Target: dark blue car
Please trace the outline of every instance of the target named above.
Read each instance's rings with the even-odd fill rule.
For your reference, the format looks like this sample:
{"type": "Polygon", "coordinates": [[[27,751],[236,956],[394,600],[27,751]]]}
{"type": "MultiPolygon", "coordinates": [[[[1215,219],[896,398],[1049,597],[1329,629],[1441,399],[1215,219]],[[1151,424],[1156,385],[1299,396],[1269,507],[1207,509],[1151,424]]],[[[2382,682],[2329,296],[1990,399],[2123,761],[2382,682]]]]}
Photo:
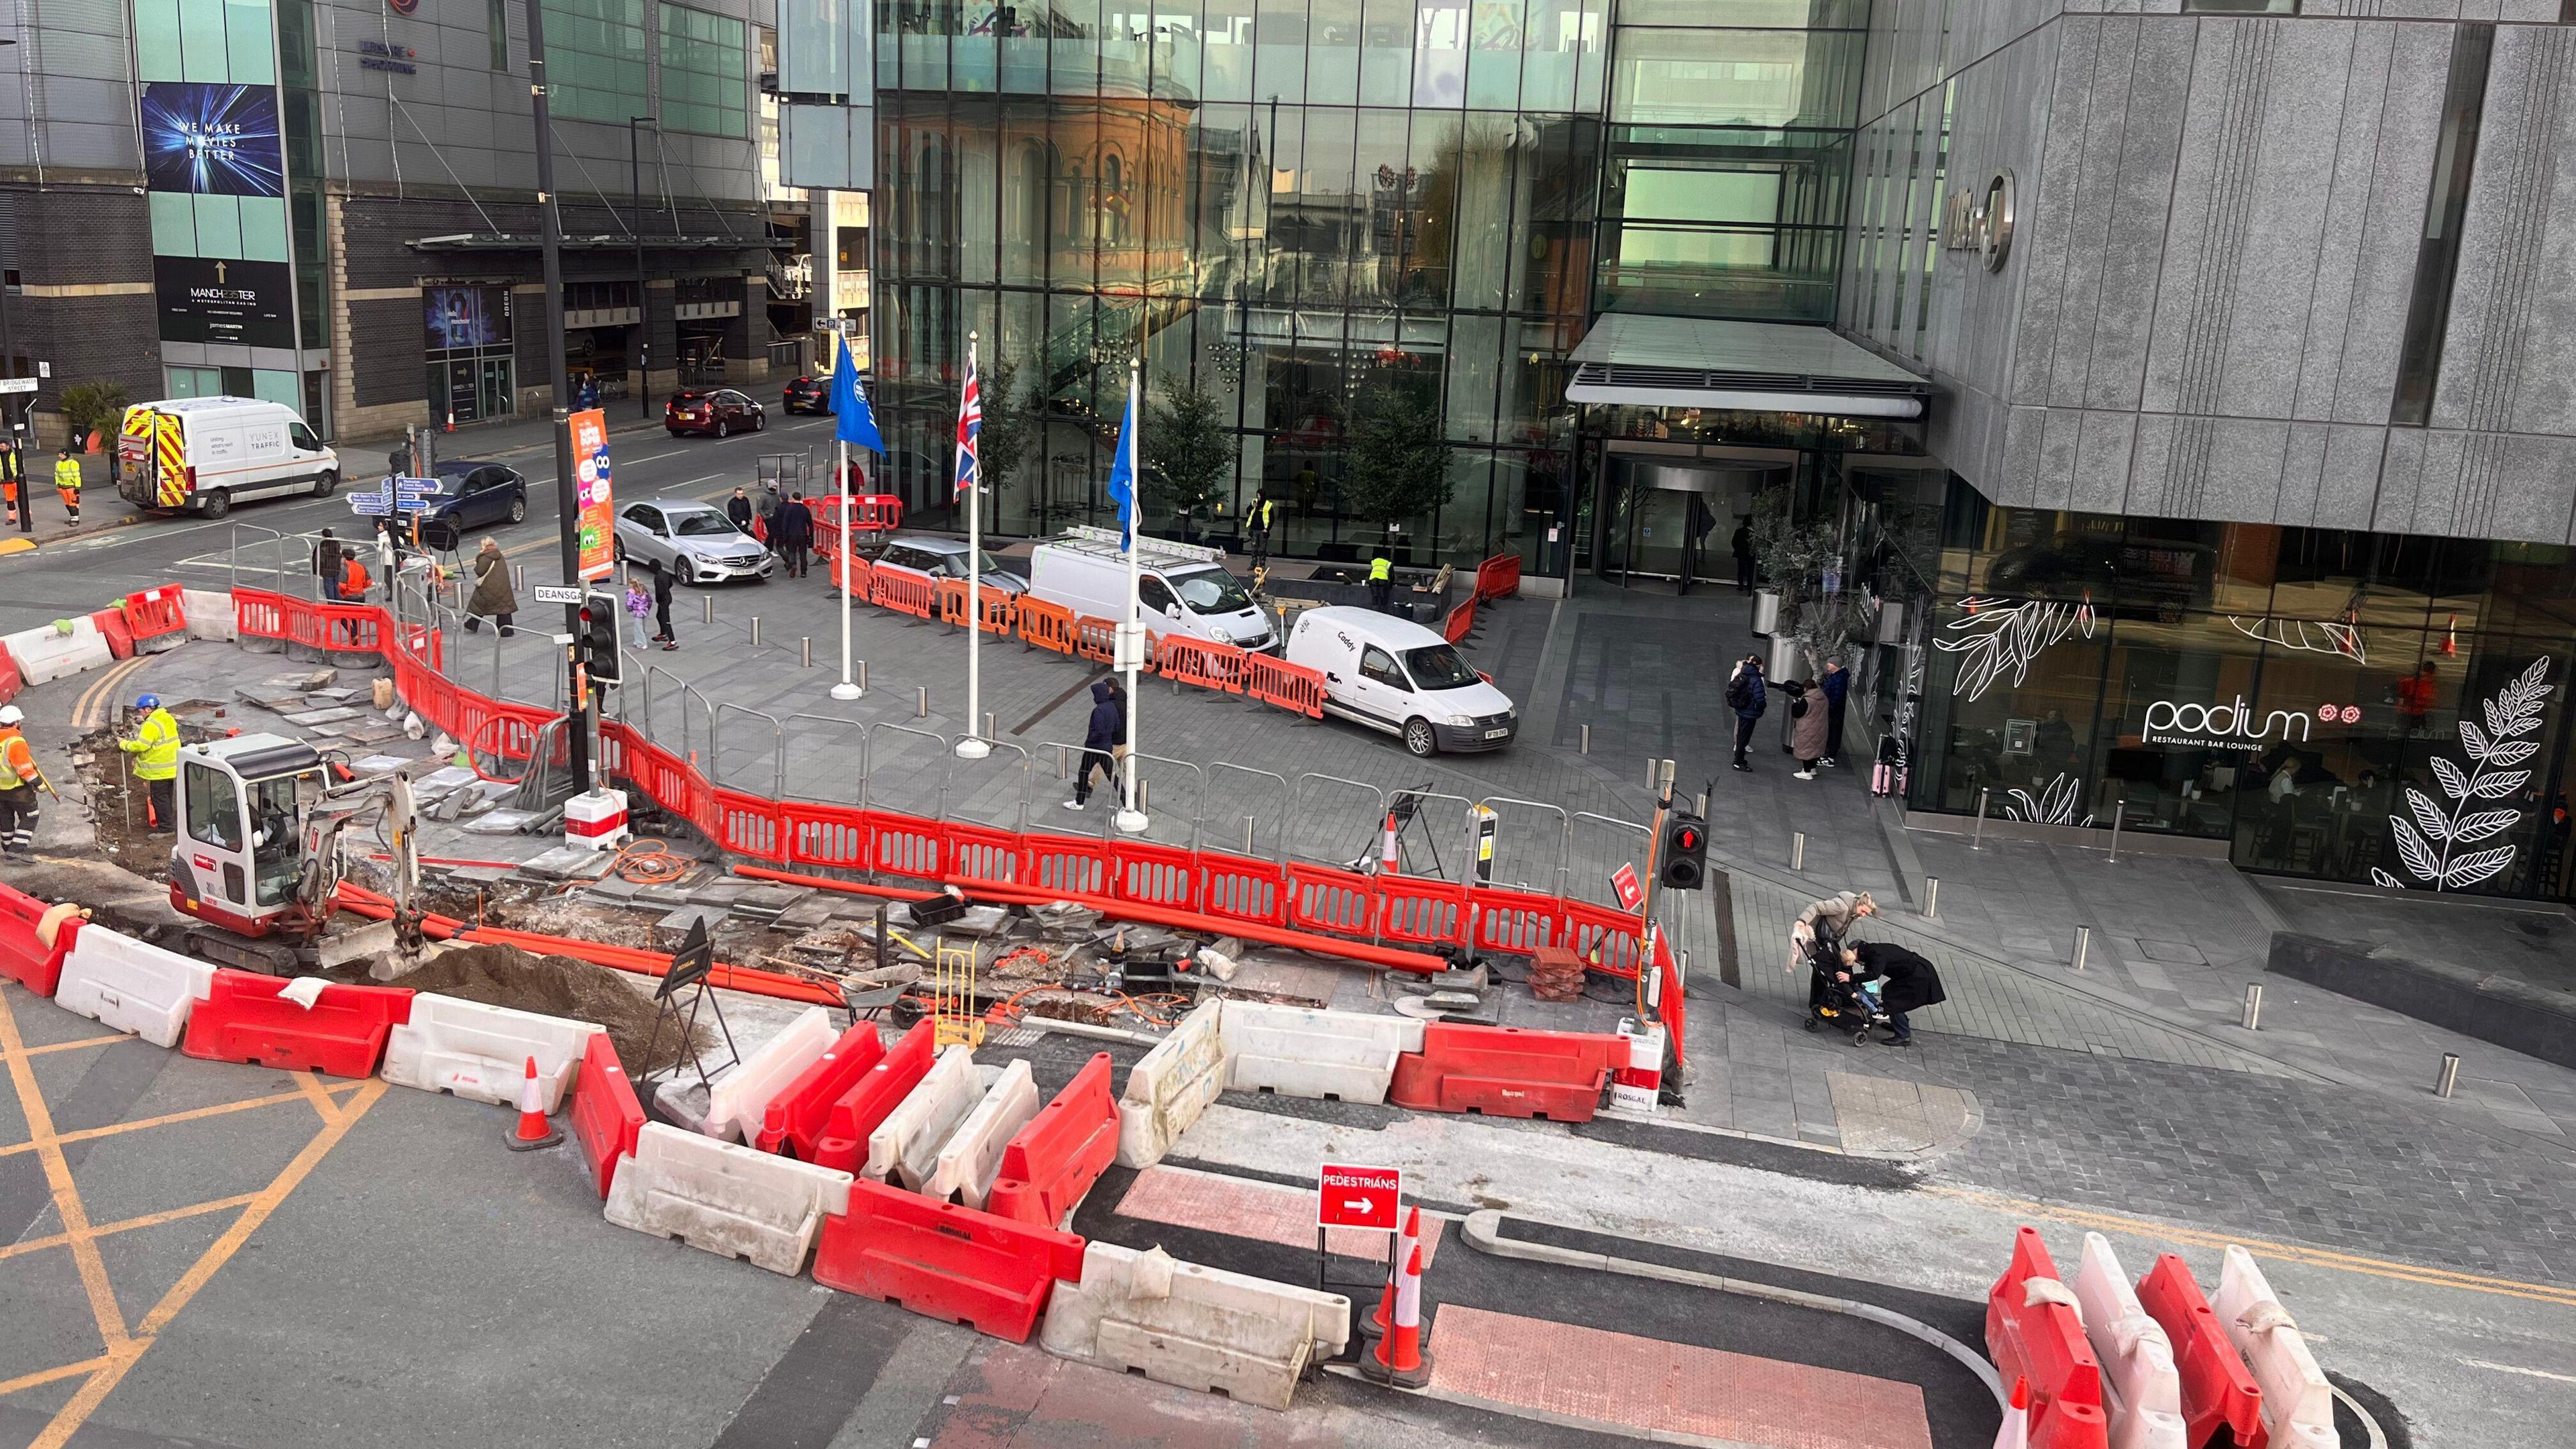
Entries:
{"type": "MultiPolygon", "coordinates": [[[[417,510],[422,541],[435,547],[454,548],[465,532],[478,528],[524,521],[529,507],[525,477],[506,465],[467,459],[448,459],[437,462],[432,475],[438,486],[437,492],[421,502],[417,510]]],[[[362,485],[353,499],[368,496],[377,490],[362,485]]],[[[399,516],[407,522],[413,515],[413,510],[404,509],[399,516]]]]}

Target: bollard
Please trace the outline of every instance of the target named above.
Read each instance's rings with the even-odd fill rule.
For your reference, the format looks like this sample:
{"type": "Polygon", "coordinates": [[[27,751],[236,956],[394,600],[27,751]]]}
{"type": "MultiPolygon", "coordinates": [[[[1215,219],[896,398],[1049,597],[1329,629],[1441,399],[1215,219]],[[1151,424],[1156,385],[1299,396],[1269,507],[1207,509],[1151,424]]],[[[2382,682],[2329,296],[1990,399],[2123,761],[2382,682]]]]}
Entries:
{"type": "Polygon", "coordinates": [[[2072,969],[2079,972],[2085,970],[2092,927],[2080,924],[2075,929],[2074,945],[2072,959],[2072,969]]]}
{"type": "Polygon", "coordinates": [[[1979,793],[1974,832],[1972,836],[1972,850],[1982,850],[1982,829],[1985,821],[1991,789],[1982,786],[1979,793]]]}
{"type": "Polygon", "coordinates": [[[1790,864],[1793,871],[1803,871],[1803,863],[1807,842],[1807,833],[1794,831],[1790,864]]]}
{"type": "Polygon", "coordinates": [[[2250,983],[2246,986],[2240,1020],[2241,1028],[2248,1031],[2260,1030],[2259,1024],[2263,1000],[2263,986],[2259,983],[2250,983]]]}
{"type": "Polygon", "coordinates": [[[997,714],[988,710],[983,716],[983,738],[989,740],[996,738],[998,734],[997,714]]]}
{"type": "Polygon", "coordinates": [[[1070,752],[1067,746],[1059,744],[1056,748],[1057,771],[1059,780],[1066,780],[1070,778],[1070,752]]]}
{"type": "Polygon", "coordinates": [[[1655,757],[1649,756],[1646,761],[1646,774],[1645,787],[1651,794],[1657,789],[1659,777],[1660,761],[1655,757]]]}
{"type": "Polygon", "coordinates": [[[1140,778],[1136,781],[1137,799],[1137,808],[1139,812],[1149,811],[1150,807],[1150,779],[1140,778]]]}
{"type": "Polygon", "coordinates": [[[2110,853],[2108,863],[2116,865],[2125,808],[2125,798],[2115,801],[2114,816],[2111,825],[2110,853]]]}
{"type": "Polygon", "coordinates": [[[1925,893],[1922,914],[1925,919],[1937,919],[1937,904],[1940,882],[1938,877],[1927,876],[1925,882],[1925,893]]]}
{"type": "Polygon", "coordinates": [[[868,668],[867,663],[864,659],[856,661],[856,685],[863,694],[867,688],[868,676],[868,668]]]}
{"type": "Polygon", "coordinates": [[[716,621],[715,600],[712,594],[701,595],[702,601],[702,622],[711,625],[716,621]]]}
{"type": "Polygon", "coordinates": [[[755,615],[749,620],[750,634],[750,642],[753,647],[758,647],[761,643],[762,629],[760,616],[755,615]]]}
{"type": "Polygon", "coordinates": [[[811,647],[811,636],[801,636],[800,641],[800,655],[802,666],[806,668],[812,668],[811,647]]]}
{"type": "Polygon", "coordinates": [[[1706,791],[1696,793],[1694,812],[1705,819],[1707,815],[1709,806],[1709,797],[1706,791]]]}
{"type": "Polygon", "coordinates": [[[2453,1096],[2461,1059],[2459,1054],[2446,1052],[2442,1056],[2434,1091],[2438,1098],[2448,1099],[2453,1096]]]}
{"type": "Polygon", "coordinates": [[[513,564],[513,592],[525,591],[526,583],[526,564],[513,564]]]}
{"type": "Polygon", "coordinates": [[[1244,819],[1243,853],[1248,856],[1255,854],[1255,837],[1257,817],[1248,815],[1244,819]]]}
{"type": "Polygon", "coordinates": [[[924,686],[918,686],[916,714],[915,718],[926,718],[929,714],[928,687],[924,686]]]}
{"type": "Polygon", "coordinates": [[[1579,753],[1588,756],[1590,740],[1590,727],[1588,723],[1579,726],[1579,753]]]}

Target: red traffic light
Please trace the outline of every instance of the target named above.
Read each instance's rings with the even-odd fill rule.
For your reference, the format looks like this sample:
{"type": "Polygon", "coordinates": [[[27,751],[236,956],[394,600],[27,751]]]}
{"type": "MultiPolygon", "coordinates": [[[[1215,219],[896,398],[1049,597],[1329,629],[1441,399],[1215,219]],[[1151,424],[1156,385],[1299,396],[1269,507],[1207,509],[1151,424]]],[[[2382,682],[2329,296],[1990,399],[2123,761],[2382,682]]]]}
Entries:
{"type": "Polygon", "coordinates": [[[586,605],[579,609],[578,616],[579,622],[586,630],[594,621],[594,614],[590,607],[586,605]]]}
{"type": "Polygon", "coordinates": [[[1687,851],[1695,851],[1701,848],[1702,840],[1701,834],[1696,828],[1684,826],[1675,834],[1675,844],[1681,849],[1687,851]]]}

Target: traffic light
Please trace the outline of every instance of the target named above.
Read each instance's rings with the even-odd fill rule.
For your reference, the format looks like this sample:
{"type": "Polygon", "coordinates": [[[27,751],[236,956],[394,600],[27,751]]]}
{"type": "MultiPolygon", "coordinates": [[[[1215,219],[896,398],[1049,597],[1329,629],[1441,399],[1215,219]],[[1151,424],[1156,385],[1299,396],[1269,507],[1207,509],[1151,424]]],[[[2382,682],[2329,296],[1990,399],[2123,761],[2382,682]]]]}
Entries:
{"type": "Polygon", "coordinates": [[[1705,821],[1696,814],[1677,809],[1667,814],[1658,848],[1658,883],[1667,890],[1697,890],[1704,885],[1707,869],[1706,859],[1708,843],[1705,821]]]}
{"type": "Polygon", "coordinates": [[[586,601],[579,609],[579,626],[574,645],[576,661],[586,670],[589,678],[600,683],[613,685],[619,682],[620,664],[616,627],[607,604],[594,596],[586,601]]]}

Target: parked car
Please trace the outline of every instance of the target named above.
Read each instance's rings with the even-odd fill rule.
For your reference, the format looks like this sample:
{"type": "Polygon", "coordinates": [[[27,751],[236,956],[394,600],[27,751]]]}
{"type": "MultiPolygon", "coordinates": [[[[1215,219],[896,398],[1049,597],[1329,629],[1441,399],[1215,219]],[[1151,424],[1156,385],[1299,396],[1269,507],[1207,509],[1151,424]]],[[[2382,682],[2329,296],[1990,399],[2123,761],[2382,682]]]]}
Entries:
{"type": "Polygon", "coordinates": [[[819,377],[809,375],[797,377],[786,384],[782,395],[782,408],[787,413],[829,414],[830,409],[830,379],[828,375],[819,377]]]}
{"type": "Polygon", "coordinates": [[[766,581],[777,569],[778,559],[753,537],[737,528],[721,509],[695,499],[656,499],[626,504],[619,509],[614,536],[616,557],[643,562],[658,560],[670,569],[677,583],[694,584],[749,578],[766,581]]]}
{"type": "Polygon", "coordinates": [[[1288,661],[1324,672],[1326,712],[1399,737],[1412,755],[1497,749],[1509,744],[1517,732],[1517,710],[1512,700],[1482,676],[1440,635],[1422,625],[1360,608],[1333,606],[1304,610],[1296,620],[1284,652],[1288,661]]]}
{"type": "MultiPolygon", "coordinates": [[[[966,579],[968,546],[961,540],[909,533],[890,539],[872,566],[879,568],[893,567],[919,573],[934,579],[966,579]]],[[[980,561],[981,585],[1017,594],[1030,588],[1027,577],[1001,568],[988,551],[980,561]]]]}
{"type": "MultiPolygon", "coordinates": [[[[277,403],[229,395],[146,402],[127,408],[120,425],[121,496],[148,512],[192,511],[207,518],[222,518],[233,503],[285,495],[329,496],[341,483],[340,462],[291,408],[277,403]]],[[[28,462],[30,482],[36,481],[44,464],[41,459],[28,462]]]]}
{"type": "Polygon", "coordinates": [[[665,428],[674,437],[687,433],[711,434],[721,439],[734,431],[758,431],[765,427],[765,406],[737,389],[687,390],[670,397],[666,405],[665,428]]]}
{"type": "MultiPolygon", "coordinates": [[[[437,547],[454,548],[466,529],[523,522],[529,510],[525,477],[506,465],[466,459],[438,460],[432,476],[439,489],[414,508],[399,511],[398,518],[408,520],[416,511],[423,540],[437,547]]],[[[358,501],[378,494],[379,486],[363,487],[352,498],[352,513],[359,513],[358,501]]]]}
{"type": "MultiPolygon", "coordinates": [[[[1138,538],[1138,592],[1147,631],[1157,635],[1168,633],[1255,650],[1267,650],[1275,642],[1270,620],[1223,565],[1221,550],[1148,538],[1138,538]]],[[[1036,545],[1031,568],[1033,597],[1070,608],[1078,615],[1115,619],[1124,613],[1129,565],[1113,533],[1077,531],[1036,545]]]]}

